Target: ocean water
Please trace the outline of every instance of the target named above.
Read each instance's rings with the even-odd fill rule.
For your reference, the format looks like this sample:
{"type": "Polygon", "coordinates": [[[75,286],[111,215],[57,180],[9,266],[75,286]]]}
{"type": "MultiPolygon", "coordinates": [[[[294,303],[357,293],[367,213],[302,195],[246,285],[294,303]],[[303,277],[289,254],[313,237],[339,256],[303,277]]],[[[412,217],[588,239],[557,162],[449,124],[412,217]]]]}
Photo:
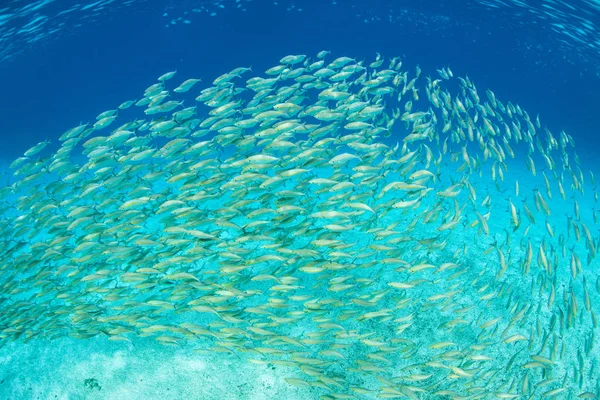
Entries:
{"type": "Polygon", "coordinates": [[[600,4],[596,1],[519,0],[441,1],[278,0],[144,1],[99,0],[95,1],[11,1],[0,6],[0,159],[2,203],[0,207],[0,399],[486,399],[599,398],[600,390],[597,316],[600,302],[597,160],[600,80],[600,4]]]}

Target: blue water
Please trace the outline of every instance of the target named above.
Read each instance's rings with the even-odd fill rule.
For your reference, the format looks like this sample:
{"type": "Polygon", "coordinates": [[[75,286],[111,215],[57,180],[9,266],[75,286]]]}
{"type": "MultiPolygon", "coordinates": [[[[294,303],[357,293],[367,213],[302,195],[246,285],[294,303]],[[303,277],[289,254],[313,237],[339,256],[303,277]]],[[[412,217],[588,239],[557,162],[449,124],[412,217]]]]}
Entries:
{"type": "MultiPolygon", "coordinates": [[[[224,72],[242,65],[261,71],[275,64],[284,54],[313,54],[325,48],[333,54],[372,59],[377,51],[386,56],[401,56],[407,66],[420,65],[427,75],[434,75],[437,67],[450,66],[457,75],[468,75],[479,87],[492,89],[500,97],[522,105],[533,116],[539,113],[551,131],[567,130],[578,142],[590,143],[584,148],[592,152],[599,143],[597,134],[600,82],[600,56],[598,27],[591,27],[597,36],[585,45],[549,29],[551,20],[538,18],[514,5],[495,10],[474,2],[442,1],[337,1],[278,1],[256,1],[244,2],[244,12],[231,1],[223,1],[224,8],[210,5],[207,12],[197,13],[192,10],[214,2],[144,1],[114,10],[108,5],[89,21],[85,19],[81,26],[66,26],[63,32],[26,46],[13,57],[0,63],[0,81],[3,95],[0,99],[0,144],[3,158],[14,159],[33,143],[56,137],[79,121],[87,122],[97,114],[127,99],[139,97],[145,88],[163,72],[177,69],[182,77],[197,76],[208,82],[224,72]],[[190,23],[170,23],[180,17],[188,18],[190,23]]],[[[589,15],[582,3],[561,22],[572,25],[580,17],[599,22],[597,10],[589,15]]],[[[48,5],[54,12],[73,3],[57,1],[48,5]]],[[[537,9],[548,2],[535,1],[530,4],[537,9]]],[[[582,152],[581,157],[593,159],[593,153],[582,152]]],[[[79,23],[76,17],[71,17],[70,25],[79,23]]]]}
{"type": "MultiPolygon", "coordinates": [[[[559,342],[567,349],[551,374],[532,367],[530,389],[534,397],[560,386],[564,376],[569,379],[561,398],[574,398],[585,391],[598,393],[598,348],[583,341],[599,336],[584,302],[582,279],[593,300],[591,311],[597,311],[600,292],[596,260],[588,264],[585,238],[577,241],[565,219],[573,215],[573,198],[580,202],[581,218],[589,227],[597,248],[598,225],[592,220],[598,202],[593,200],[588,168],[600,179],[598,159],[600,106],[600,4],[591,0],[565,4],[556,0],[408,1],[380,0],[283,0],[139,1],[103,0],[86,3],[47,0],[38,2],[14,1],[0,7],[0,171],[39,141],[50,140],[56,151],[59,135],[82,123],[94,123],[97,115],[128,100],[142,99],[144,90],[166,71],[177,71],[176,77],[166,85],[171,89],[188,77],[204,80],[185,96],[185,107],[196,105],[192,99],[218,76],[237,67],[252,67],[238,82],[261,75],[288,54],[307,54],[313,59],[320,50],[329,50],[328,62],[343,55],[371,63],[378,52],[387,60],[398,55],[412,78],[417,64],[426,76],[440,78],[436,70],[449,66],[456,76],[469,76],[483,99],[488,88],[504,103],[519,104],[534,120],[537,115],[556,138],[562,129],[573,137],[585,177],[586,193],[580,195],[569,188],[570,176],[565,177],[566,200],[561,199],[553,180],[552,216],[534,208],[534,188],[547,196],[540,171],[552,175],[538,151],[532,157],[539,169],[536,179],[525,169],[526,144],[514,145],[517,160],[509,160],[503,183],[491,181],[487,162],[483,177],[471,176],[470,184],[477,188],[477,201],[468,199],[467,188],[443,213],[450,216],[463,204],[463,219],[443,252],[430,252],[417,245],[407,255],[413,264],[424,261],[441,264],[452,254],[469,268],[460,284],[464,293],[459,302],[478,305],[464,331],[441,330],[439,324],[450,319],[450,311],[424,310],[414,342],[425,343],[420,351],[427,355],[427,344],[452,339],[464,349],[475,341],[482,323],[501,315],[503,330],[519,308],[530,303],[532,311],[512,332],[530,336],[537,329],[534,351],[521,340],[515,344],[498,341],[485,350],[503,371],[510,351],[521,352],[503,387],[498,378],[490,390],[505,393],[519,392],[529,354],[546,354],[559,342]],[[539,347],[553,312],[546,306],[550,282],[556,283],[556,301],[566,315],[570,296],[578,298],[578,322],[563,335],[563,322],[547,330],[558,334],[539,347]],[[544,246],[559,272],[538,288],[541,271],[538,250],[544,246]],[[493,235],[484,235],[473,210],[482,211],[487,193],[493,198],[489,227],[493,235]],[[503,281],[487,286],[498,272],[497,246],[501,246],[510,266],[503,281]],[[534,273],[522,274],[521,263],[526,242],[533,244],[534,273]],[[522,226],[514,231],[506,203],[509,199],[517,205],[522,226]],[[572,250],[585,262],[575,279],[568,265],[572,250]],[[484,302],[479,299],[490,291],[502,292],[509,286],[514,292],[484,302]],[[586,356],[581,375],[572,368],[583,348],[586,356]],[[527,202],[538,222],[530,225],[522,207],[527,202]],[[561,380],[539,389],[532,386],[550,376],[561,380]],[[520,195],[514,194],[514,180],[521,182],[520,195]]],[[[116,343],[101,335],[84,340],[63,337],[50,336],[0,344],[0,399],[232,399],[317,399],[321,389],[288,386],[282,378],[299,376],[296,370],[274,367],[255,354],[221,353],[206,348],[214,343],[200,336],[172,347],[157,344],[153,337],[118,337],[116,343]],[[247,356],[257,363],[241,362],[247,356]]],[[[345,300],[346,311],[353,306],[342,293],[337,297],[326,290],[326,280],[290,269],[289,276],[299,276],[305,293],[345,300]]],[[[399,279],[392,269],[377,274],[367,268],[355,277],[374,280],[373,288],[363,287],[365,296],[390,289],[387,284],[399,279]]],[[[372,328],[377,340],[397,338],[381,320],[356,322],[351,319],[343,327],[372,328]]],[[[392,213],[376,226],[402,232],[415,217],[408,212],[392,213]]],[[[437,283],[417,292],[424,298],[455,290],[447,270],[437,283]]],[[[435,190],[445,189],[463,176],[455,170],[461,163],[445,163],[435,190]]],[[[15,263],[5,240],[0,263],[0,276],[11,284],[20,280],[4,267],[15,263]]],[[[215,322],[207,312],[169,316],[169,322],[215,322]]],[[[308,318],[288,327],[291,337],[301,337],[319,322],[308,318]]],[[[425,224],[409,234],[425,239],[444,234],[425,224]]],[[[363,375],[348,373],[350,385],[381,386],[372,376],[360,383],[363,375]]],[[[120,113],[119,125],[144,115],[134,106],[120,113]]],[[[408,133],[399,122],[386,142],[391,147],[408,133]]],[[[8,230],[22,221],[15,210],[11,211],[1,229],[8,230]]],[[[230,199],[201,200],[212,219],[220,202],[230,199]]],[[[223,249],[213,246],[207,262],[195,272],[211,267],[223,249]]],[[[69,268],[82,267],[78,279],[102,267],[86,262],[69,268]]],[[[65,185],[74,192],[60,192],[58,197],[76,197],[83,190],[76,182],[65,185]]],[[[147,217],[148,231],[160,237],[160,221],[147,217]]],[[[393,366],[385,373],[401,375],[411,358],[393,366]]],[[[120,203],[92,204],[106,214],[115,211],[120,203]]],[[[32,225],[44,220],[52,209],[38,219],[38,209],[29,208],[32,225]]],[[[318,211],[331,193],[311,197],[318,211]]],[[[38,233],[19,227],[19,234],[39,241],[38,233]]],[[[272,281],[242,287],[269,291],[272,281]]],[[[293,244],[308,248],[310,237],[297,236],[293,244]]],[[[10,201],[27,205],[27,196],[18,192],[10,201]]],[[[65,204],[65,208],[91,203],[90,197],[65,204]]],[[[36,293],[35,279],[28,279],[24,287],[36,293]]],[[[126,285],[123,295],[143,296],[126,285]]],[[[426,213],[436,202],[427,200],[420,210],[426,213]]],[[[469,147],[472,157],[479,157],[476,142],[469,147]]],[[[454,94],[458,91],[456,80],[448,84],[454,94]]],[[[94,286],[75,282],[76,290],[94,286]]],[[[199,119],[208,109],[199,104],[199,119]]],[[[127,188],[117,195],[127,200],[127,188]]],[[[436,158],[440,146],[431,144],[436,158]]],[[[102,300],[107,307],[119,301],[102,300]]],[[[355,240],[349,232],[339,237],[355,240]]],[[[283,159],[285,151],[273,151],[283,159]]],[[[152,168],[164,168],[159,160],[152,168]]],[[[55,268],[51,261],[41,266],[55,268]]],[[[300,181],[290,180],[291,189],[300,181]]]]}

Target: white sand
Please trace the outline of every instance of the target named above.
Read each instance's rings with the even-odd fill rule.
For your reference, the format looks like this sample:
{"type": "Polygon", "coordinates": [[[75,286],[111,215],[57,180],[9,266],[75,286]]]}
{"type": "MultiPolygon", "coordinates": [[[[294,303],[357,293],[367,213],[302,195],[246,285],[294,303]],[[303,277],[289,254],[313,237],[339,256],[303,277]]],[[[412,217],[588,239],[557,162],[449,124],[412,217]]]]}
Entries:
{"type": "Polygon", "coordinates": [[[123,342],[111,342],[103,338],[84,340],[65,338],[50,342],[45,340],[9,344],[0,348],[0,399],[62,399],[66,400],[89,399],[135,400],[140,399],[198,399],[205,400],[252,399],[278,399],[295,400],[315,398],[319,395],[309,389],[301,389],[288,385],[283,378],[294,375],[288,368],[253,364],[235,355],[221,354],[205,354],[192,351],[194,346],[183,346],[179,347],[159,345],[150,339],[141,339],[132,344],[123,342]],[[85,384],[86,379],[94,379],[101,388],[92,388],[85,384]]]}

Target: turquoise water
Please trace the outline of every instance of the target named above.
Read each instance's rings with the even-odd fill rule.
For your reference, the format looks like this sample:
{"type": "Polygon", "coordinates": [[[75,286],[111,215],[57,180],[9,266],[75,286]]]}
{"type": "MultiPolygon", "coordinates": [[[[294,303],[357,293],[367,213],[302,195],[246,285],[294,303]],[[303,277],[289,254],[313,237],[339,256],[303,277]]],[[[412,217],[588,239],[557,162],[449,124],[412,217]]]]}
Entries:
{"type": "Polygon", "coordinates": [[[596,2],[582,2],[576,9],[559,2],[416,3],[373,2],[136,2],[102,1],[85,5],[56,2],[15,2],[1,11],[3,102],[3,171],[0,268],[0,398],[12,399],[277,399],[410,398],[415,399],[598,398],[597,319],[600,289],[596,258],[598,248],[595,135],[598,84],[596,2]]]}

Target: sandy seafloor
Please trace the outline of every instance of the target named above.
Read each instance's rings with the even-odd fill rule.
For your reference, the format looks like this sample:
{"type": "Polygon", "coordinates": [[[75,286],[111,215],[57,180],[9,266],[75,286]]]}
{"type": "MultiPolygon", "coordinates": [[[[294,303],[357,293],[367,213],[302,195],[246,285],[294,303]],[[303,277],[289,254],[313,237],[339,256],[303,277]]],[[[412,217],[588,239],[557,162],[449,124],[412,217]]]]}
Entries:
{"type": "Polygon", "coordinates": [[[278,366],[257,365],[243,360],[244,355],[194,353],[194,345],[168,346],[157,345],[153,339],[134,339],[132,343],[115,343],[103,338],[94,338],[84,341],[71,338],[63,338],[50,341],[42,340],[25,343],[13,343],[0,348],[0,382],[0,399],[60,399],[64,400],[137,399],[201,399],[212,400],[243,399],[315,399],[315,391],[309,388],[298,388],[288,385],[283,379],[293,368],[278,366]]]}

